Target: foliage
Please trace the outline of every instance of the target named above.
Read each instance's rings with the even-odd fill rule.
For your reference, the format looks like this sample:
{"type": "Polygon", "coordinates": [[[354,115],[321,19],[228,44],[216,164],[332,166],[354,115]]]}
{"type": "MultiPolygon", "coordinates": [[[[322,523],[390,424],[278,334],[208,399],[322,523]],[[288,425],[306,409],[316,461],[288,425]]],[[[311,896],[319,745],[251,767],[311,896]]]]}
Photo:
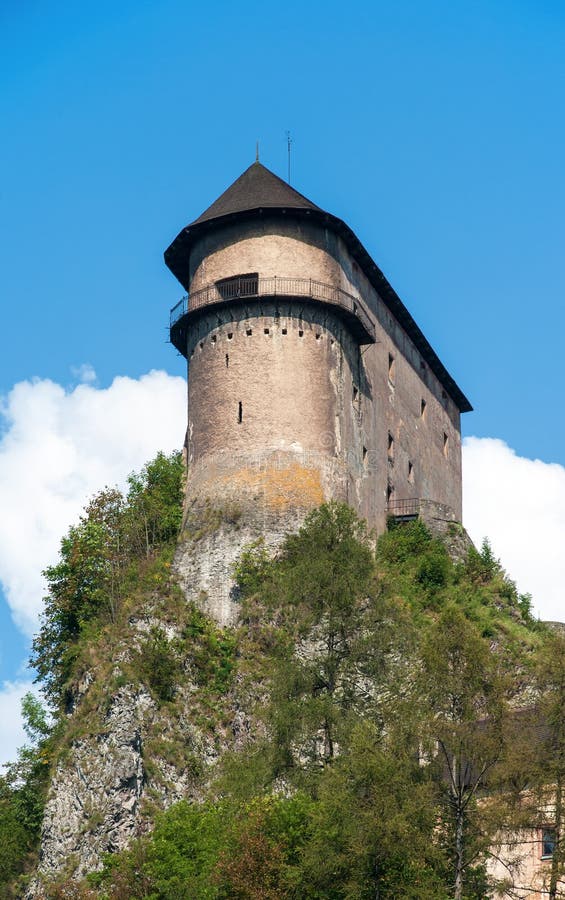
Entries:
{"type": "MultiPolygon", "coordinates": [[[[121,666],[121,678],[142,681],[174,721],[184,678],[190,683],[193,716],[226,744],[235,708],[252,714],[252,729],[247,747],[227,755],[204,803],[180,803],[156,817],[154,831],[134,842],[128,851],[110,856],[86,885],[53,887],[52,897],[147,898],[301,898],[443,900],[447,897],[478,898],[487,895],[484,867],[493,833],[512,816],[509,785],[520,785],[520,760],[508,751],[507,708],[545,635],[531,617],[528,598],[520,597],[486,544],[457,565],[421,521],[393,527],[376,542],[350,508],[333,502],[312,511],[297,534],[289,535],[274,558],[261,541],[245,549],[235,568],[242,615],[238,629],[221,629],[193,605],[176,596],[170,583],[169,566],[181,518],[182,468],[179,455],[159,457],[130,479],[127,495],[107,490],[96,496],[62,543],[60,561],[46,572],[49,591],[42,629],[34,644],[34,661],[61,724],[87,658],[112,677],[112,647],[121,647],[133,614],[147,624],[121,666]],[[501,786],[499,803],[482,804],[486,790],[501,786]],[[158,614],[141,613],[148,597],[159,598],[158,614]]],[[[33,847],[41,815],[41,774],[49,769],[49,723],[33,699],[26,700],[28,732],[36,742],[35,756],[0,789],[0,832],[12,830],[0,853],[0,876],[6,884],[24,866],[11,855],[10,846],[33,847]]],[[[181,768],[206,769],[194,746],[174,742],[172,726],[160,744],[155,736],[145,745],[181,768]]],[[[99,676],[95,698],[81,701],[80,712],[64,725],[67,736],[79,725],[92,730],[87,703],[103,707],[105,683],[99,676]]],[[[207,508],[192,536],[195,541],[224,520],[226,513],[207,508]]],[[[559,699],[540,660],[537,689],[557,710],[559,699]]]]}
{"type": "Polygon", "coordinates": [[[5,767],[5,774],[0,777],[0,899],[16,896],[13,882],[30,865],[39,835],[43,813],[44,800],[48,782],[51,728],[46,711],[36,697],[29,693],[22,699],[22,718],[30,743],[19,750],[16,760],[5,767]]]}
{"type": "Polygon", "coordinates": [[[127,497],[114,489],[103,490],[90,501],[78,525],[71,527],[61,544],[59,562],[44,571],[48,587],[41,628],[33,643],[32,665],[36,668],[46,696],[57,707],[65,706],[72,699],[71,684],[78,655],[80,635],[91,634],[106,622],[116,620],[126,594],[131,588],[132,566],[136,559],[148,557],[175,540],[182,518],[182,460],[179,452],[167,456],[160,454],[137,475],[130,475],[127,497]]]}

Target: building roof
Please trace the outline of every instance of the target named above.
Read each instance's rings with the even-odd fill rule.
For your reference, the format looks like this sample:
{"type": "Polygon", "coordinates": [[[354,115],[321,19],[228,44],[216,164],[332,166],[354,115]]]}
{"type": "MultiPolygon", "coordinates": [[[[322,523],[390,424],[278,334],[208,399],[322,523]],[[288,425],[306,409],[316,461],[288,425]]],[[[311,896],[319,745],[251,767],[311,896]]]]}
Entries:
{"type": "Polygon", "coordinates": [[[207,221],[255,209],[285,208],[322,211],[317,206],[265,167],[257,160],[198,218],[191,224],[189,228],[207,221]]]}
{"type": "Polygon", "coordinates": [[[345,222],[317,206],[261,164],[257,160],[209,207],[196,219],[179,233],[164,253],[165,263],[188,292],[190,288],[190,251],[195,241],[208,231],[228,223],[258,218],[275,211],[285,215],[289,211],[294,218],[310,220],[330,228],[343,239],[349,250],[385,304],[413,342],[425,361],[462,412],[472,411],[472,406],[444,366],[403,303],[361,242],[345,222]]]}

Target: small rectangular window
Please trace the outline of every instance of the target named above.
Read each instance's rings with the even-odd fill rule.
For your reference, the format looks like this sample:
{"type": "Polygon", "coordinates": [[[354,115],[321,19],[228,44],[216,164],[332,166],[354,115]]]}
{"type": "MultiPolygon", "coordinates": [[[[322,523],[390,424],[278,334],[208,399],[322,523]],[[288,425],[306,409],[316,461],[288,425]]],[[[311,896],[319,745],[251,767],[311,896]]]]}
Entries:
{"type": "Polygon", "coordinates": [[[252,330],[251,328],[247,328],[246,330],[246,334],[247,336],[251,336],[252,334],[252,330]]]}
{"type": "Polygon", "coordinates": [[[415,482],[414,481],[414,468],[413,464],[410,460],[408,463],[408,481],[411,483],[415,482]]]}
{"type": "Polygon", "coordinates": [[[283,335],[287,335],[287,328],[282,328],[282,333],[283,335]]]}
{"type": "Polygon", "coordinates": [[[367,464],[367,460],[368,454],[367,448],[363,445],[362,451],[362,455],[363,463],[366,467],[367,464]]]}
{"type": "Polygon", "coordinates": [[[546,827],[542,829],[542,858],[552,858],[555,851],[556,839],[556,833],[554,828],[550,827],[546,827]]]}
{"type": "Polygon", "coordinates": [[[242,403],[243,402],[239,401],[238,406],[238,423],[241,424],[242,422],[243,414],[243,410],[242,403]]]}
{"type": "Polygon", "coordinates": [[[269,328],[264,328],[264,333],[265,335],[269,335],[269,328]]]}

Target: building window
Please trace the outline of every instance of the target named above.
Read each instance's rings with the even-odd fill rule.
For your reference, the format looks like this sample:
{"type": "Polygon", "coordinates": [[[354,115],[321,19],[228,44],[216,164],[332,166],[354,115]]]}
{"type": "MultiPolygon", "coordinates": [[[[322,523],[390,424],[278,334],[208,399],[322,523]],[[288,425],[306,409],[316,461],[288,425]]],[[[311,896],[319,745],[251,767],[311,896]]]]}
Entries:
{"type": "Polygon", "coordinates": [[[239,401],[238,408],[238,424],[242,423],[243,414],[243,410],[242,403],[243,402],[239,401]]]}
{"type": "Polygon", "coordinates": [[[554,853],[556,842],[556,833],[554,827],[544,827],[542,831],[541,848],[542,852],[541,854],[542,858],[552,858],[554,853]]]}
{"type": "Polygon", "coordinates": [[[420,412],[420,416],[424,421],[426,417],[426,411],[427,405],[425,399],[422,398],[421,401],[420,412]]]}
{"type": "Polygon", "coordinates": [[[394,438],[391,432],[388,432],[387,451],[389,460],[394,458],[394,438]]]}
{"type": "Polygon", "coordinates": [[[410,460],[408,463],[408,480],[410,483],[414,483],[414,468],[413,464],[410,460]]]}
{"type": "Polygon", "coordinates": [[[287,335],[287,328],[282,328],[282,333],[283,335],[287,335]]]}
{"type": "Polygon", "coordinates": [[[252,334],[252,330],[251,328],[247,328],[246,330],[246,334],[247,336],[251,336],[252,334]]]}
{"type": "Polygon", "coordinates": [[[449,447],[449,440],[448,436],[444,431],[443,436],[443,454],[447,459],[449,447]]]}
{"type": "Polygon", "coordinates": [[[391,383],[394,383],[395,367],[395,357],[389,353],[388,358],[388,378],[391,383]]]}
{"type": "Polygon", "coordinates": [[[269,335],[270,331],[269,333],[269,328],[264,328],[264,333],[265,335],[269,335]]]}
{"type": "Polygon", "coordinates": [[[229,367],[229,354],[226,353],[225,356],[225,360],[226,368],[229,367]]]}
{"type": "Polygon", "coordinates": [[[258,273],[248,273],[221,279],[215,282],[216,288],[220,296],[224,300],[229,300],[236,299],[240,297],[255,296],[258,294],[258,273]]]}
{"type": "Polygon", "coordinates": [[[366,467],[368,462],[368,453],[367,448],[363,445],[362,452],[362,458],[364,466],[366,467]]]}

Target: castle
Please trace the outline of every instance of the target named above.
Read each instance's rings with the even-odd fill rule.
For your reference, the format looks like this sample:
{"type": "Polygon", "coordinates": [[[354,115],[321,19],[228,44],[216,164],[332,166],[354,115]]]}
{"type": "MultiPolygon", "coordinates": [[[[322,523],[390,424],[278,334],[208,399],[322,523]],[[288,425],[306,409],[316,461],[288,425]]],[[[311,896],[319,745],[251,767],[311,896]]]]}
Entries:
{"type": "Polygon", "coordinates": [[[243,532],[234,538],[227,528],[196,555],[185,552],[178,569],[188,594],[206,592],[210,611],[223,623],[234,618],[229,594],[230,568],[244,542],[260,534],[275,545],[287,531],[298,526],[309,509],[330,498],[347,502],[378,531],[383,531],[388,513],[404,517],[423,514],[445,521],[461,521],[461,457],[460,414],[472,408],[377,265],[345,222],[324,211],[256,161],[201,215],[179,233],[165,253],[166,264],[188,293],[171,311],[170,340],[188,362],[187,513],[223,510],[227,527],[241,518],[243,532]]]}

